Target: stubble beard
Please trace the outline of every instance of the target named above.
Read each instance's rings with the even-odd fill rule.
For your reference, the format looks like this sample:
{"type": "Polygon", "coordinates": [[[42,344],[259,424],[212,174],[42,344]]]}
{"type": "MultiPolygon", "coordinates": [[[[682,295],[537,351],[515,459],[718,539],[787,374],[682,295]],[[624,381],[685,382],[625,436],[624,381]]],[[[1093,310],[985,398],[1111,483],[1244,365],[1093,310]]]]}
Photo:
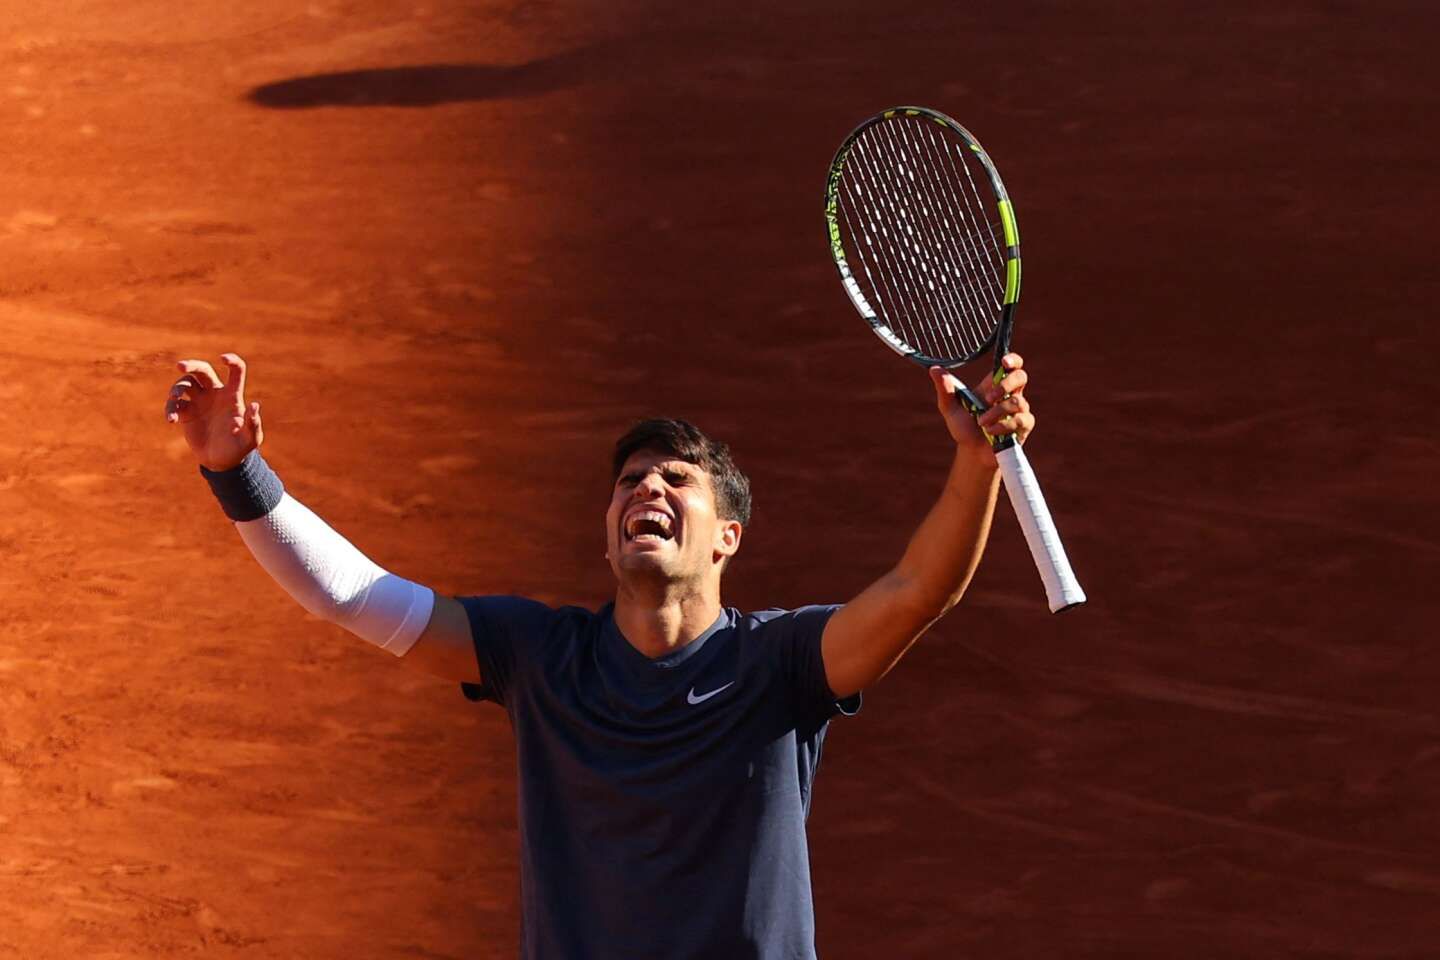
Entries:
{"type": "Polygon", "coordinates": [[[646,554],[632,554],[621,558],[617,566],[619,589],[627,594],[653,597],[658,602],[703,591],[703,577],[698,571],[683,569],[682,558],[664,558],[646,554]]]}

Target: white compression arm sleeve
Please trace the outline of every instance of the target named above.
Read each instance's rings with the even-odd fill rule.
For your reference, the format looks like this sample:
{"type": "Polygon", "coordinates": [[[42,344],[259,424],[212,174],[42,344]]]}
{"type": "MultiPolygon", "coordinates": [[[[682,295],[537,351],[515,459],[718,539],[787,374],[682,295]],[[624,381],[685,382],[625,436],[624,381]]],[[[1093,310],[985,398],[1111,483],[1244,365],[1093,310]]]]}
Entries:
{"type": "Polygon", "coordinates": [[[434,605],[434,591],[391,574],[378,566],[301,503],[284,493],[276,506],[261,518],[235,522],[241,537],[262,567],[306,610],[399,657],[407,653],[427,627],[434,605]]]}

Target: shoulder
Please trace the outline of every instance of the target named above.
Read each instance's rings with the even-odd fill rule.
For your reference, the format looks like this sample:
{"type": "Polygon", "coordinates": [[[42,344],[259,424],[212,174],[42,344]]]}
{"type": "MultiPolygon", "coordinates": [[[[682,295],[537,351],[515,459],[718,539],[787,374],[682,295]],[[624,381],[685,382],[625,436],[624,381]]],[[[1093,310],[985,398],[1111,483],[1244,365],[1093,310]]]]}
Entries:
{"type": "Polygon", "coordinates": [[[554,607],[539,600],[510,595],[456,597],[466,613],[484,687],[465,690],[470,699],[490,699],[505,705],[513,686],[527,682],[524,678],[533,675],[535,664],[564,658],[597,635],[603,621],[602,614],[573,606],[554,607]]]}
{"type": "Polygon", "coordinates": [[[841,607],[841,603],[806,603],[805,606],[793,607],[789,610],[784,607],[770,607],[764,610],[753,610],[749,613],[736,613],[737,622],[752,630],[771,625],[781,626],[787,623],[806,622],[806,620],[826,620],[841,607]]]}
{"type": "Polygon", "coordinates": [[[773,635],[801,632],[820,631],[833,613],[840,608],[840,604],[810,604],[791,609],[772,608],[735,615],[736,624],[739,629],[746,632],[773,635]]]}
{"type": "Polygon", "coordinates": [[[457,596],[470,619],[472,626],[492,628],[505,624],[520,622],[536,622],[548,619],[555,613],[554,608],[540,601],[525,597],[508,595],[457,596]]]}
{"type": "Polygon", "coordinates": [[[601,621],[601,613],[576,606],[553,606],[536,599],[510,595],[463,596],[457,598],[464,608],[475,632],[499,632],[515,634],[549,634],[557,629],[582,630],[601,621]]]}

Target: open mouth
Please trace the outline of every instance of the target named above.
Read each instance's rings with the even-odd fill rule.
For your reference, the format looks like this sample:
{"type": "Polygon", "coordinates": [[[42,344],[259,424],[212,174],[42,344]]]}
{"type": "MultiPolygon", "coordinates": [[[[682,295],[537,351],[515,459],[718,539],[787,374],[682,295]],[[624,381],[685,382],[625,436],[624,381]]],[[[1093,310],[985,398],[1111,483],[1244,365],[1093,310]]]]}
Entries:
{"type": "Polygon", "coordinates": [[[672,540],[674,536],[673,519],[663,512],[652,510],[641,510],[633,513],[627,517],[624,526],[624,534],[627,542],[664,542],[672,540]]]}

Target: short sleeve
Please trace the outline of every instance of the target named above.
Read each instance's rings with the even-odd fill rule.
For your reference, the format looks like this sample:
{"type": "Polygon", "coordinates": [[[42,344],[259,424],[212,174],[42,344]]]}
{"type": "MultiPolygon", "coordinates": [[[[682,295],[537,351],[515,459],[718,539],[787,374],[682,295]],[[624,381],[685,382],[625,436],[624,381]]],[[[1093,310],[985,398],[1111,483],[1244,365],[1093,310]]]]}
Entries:
{"type": "Polygon", "coordinates": [[[852,716],[860,710],[862,696],[858,693],[842,699],[838,699],[828,684],[822,655],[821,642],[826,624],[841,605],[806,605],[786,613],[767,624],[770,629],[780,628],[784,633],[778,637],[782,673],[790,688],[800,715],[814,722],[822,722],[837,714],[852,716]]]}
{"type": "Polygon", "coordinates": [[[515,596],[482,596],[458,598],[467,613],[482,684],[461,683],[462,692],[470,700],[489,700],[503,706],[517,671],[522,668],[526,652],[547,634],[555,613],[553,609],[537,601],[515,596]]]}

